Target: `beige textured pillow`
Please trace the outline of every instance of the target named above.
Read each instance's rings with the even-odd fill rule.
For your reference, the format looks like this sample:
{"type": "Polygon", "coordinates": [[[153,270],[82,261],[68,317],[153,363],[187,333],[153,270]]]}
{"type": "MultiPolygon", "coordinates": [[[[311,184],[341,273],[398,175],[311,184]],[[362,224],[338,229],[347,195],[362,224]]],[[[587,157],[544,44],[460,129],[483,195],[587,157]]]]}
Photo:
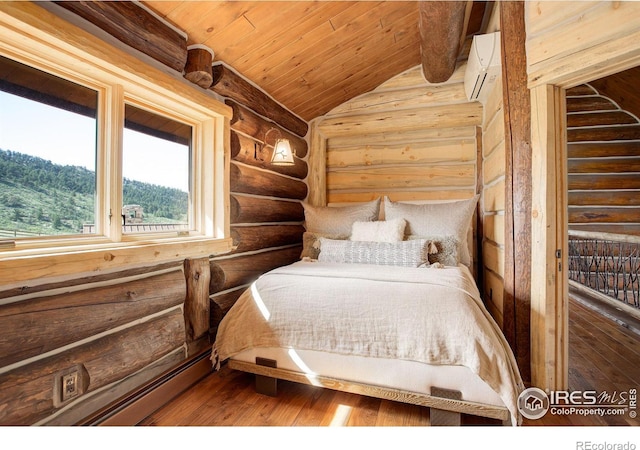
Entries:
{"type": "Polygon", "coordinates": [[[393,220],[366,222],[355,222],[353,225],[350,240],[355,241],[395,242],[402,241],[404,237],[406,222],[404,219],[395,219],[393,220]]]}
{"type": "Polygon", "coordinates": [[[332,263],[350,263],[384,265],[408,267],[429,267],[429,242],[423,239],[394,242],[382,242],[339,240],[320,238],[320,244],[321,250],[317,261],[332,263]]]}
{"type": "Polygon", "coordinates": [[[410,236],[406,239],[413,240],[421,240],[425,239],[434,245],[436,249],[436,252],[431,252],[428,256],[430,264],[440,263],[446,266],[457,266],[460,261],[459,259],[460,249],[460,243],[454,236],[436,237],[410,236]]]}
{"type": "Polygon", "coordinates": [[[422,204],[414,204],[394,202],[385,197],[385,219],[392,219],[403,218],[408,222],[404,234],[420,237],[436,237],[453,236],[459,241],[460,252],[459,256],[460,262],[468,266],[472,265],[469,251],[467,235],[479,196],[475,195],[472,199],[450,202],[422,204]]]}
{"type": "Polygon", "coordinates": [[[343,235],[350,236],[353,222],[362,221],[360,222],[378,220],[380,205],[380,197],[376,200],[360,204],[346,206],[334,207],[327,206],[325,207],[313,206],[303,202],[305,221],[305,229],[309,232],[331,235],[343,235]]]}
{"type": "Polygon", "coordinates": [[[308,258],[315,260],[318,259],[320,251],[320,238],[326,238],[338,240],[345,240],[349,239],[349,235],[328,235],[319,233],[305,232],[303,234],[303,248],[299,259],[308,258]]]}

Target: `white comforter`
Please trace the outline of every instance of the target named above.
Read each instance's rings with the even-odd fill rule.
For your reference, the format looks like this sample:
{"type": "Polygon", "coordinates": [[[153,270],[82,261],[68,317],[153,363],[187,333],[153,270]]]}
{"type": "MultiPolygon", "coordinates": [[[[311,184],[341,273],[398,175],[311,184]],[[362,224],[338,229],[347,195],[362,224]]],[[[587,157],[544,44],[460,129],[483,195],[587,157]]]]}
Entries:
{"type": "Polygon", "coordinates": [[[476,285],[466,267],[424,268],[410,268],[361,264],[339,264],[301,261],[272,271],[260,277],[239,299],[220,324],[213,355],[222,361],[249,348],[260,347],[277,347],[324,351],[342,354],[416,361],[431,364],[466,366],[479,376],[498,394],[512,414],[512,423],[521,423],[516,399],[524,387],[511,351],[501,332],[481,302],[476,285]]]}

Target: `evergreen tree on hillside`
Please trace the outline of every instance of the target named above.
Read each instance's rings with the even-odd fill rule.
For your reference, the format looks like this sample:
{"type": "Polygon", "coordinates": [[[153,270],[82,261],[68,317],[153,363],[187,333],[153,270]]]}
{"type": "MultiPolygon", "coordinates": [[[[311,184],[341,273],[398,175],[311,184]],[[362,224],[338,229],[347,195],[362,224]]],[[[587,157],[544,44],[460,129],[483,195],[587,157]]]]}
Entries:
{"type": "MultiPolygon", "coordinates": [[[[47,160],[13,151],[0,149],[0,229],[28,231],[45,234],[68,233],[80,233],[83,225],[93,220],[94,197],[96,191],[95,172],[79,166],[59,165],[47,160]],[[30,217],[32,223],[27,223],[30,217]]],[[[155,222],[186,221],[185,213],[188,203],[188,193],[176,189],[125,179],[123,183],[123,200],[125,204],[137,204],[142,206],[146,217],[155,217],[155,222]]]]}

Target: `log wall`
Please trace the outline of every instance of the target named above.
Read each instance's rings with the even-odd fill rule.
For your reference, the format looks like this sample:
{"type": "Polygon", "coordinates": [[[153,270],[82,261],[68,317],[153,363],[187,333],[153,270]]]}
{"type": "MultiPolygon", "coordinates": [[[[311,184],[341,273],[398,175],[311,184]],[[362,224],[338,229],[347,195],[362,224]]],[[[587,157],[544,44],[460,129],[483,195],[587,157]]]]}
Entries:
{"type": "MultiPolygon", "coordinates": [[[[62,251],[17,257],[7,252],[0,261],[0,425],[70,425],[80,422],[121,398],[135,391],[160,375],[181,365],[191,357],[211,348],[209,337],[209,255],[229,249],[223,238],[195,241],[144,243],[138,245],[70,247],[62,251]],[[66,377],[76,378],[77,394],[66,397],[62,395],[66,377]]],[[[94,57],[110,66],[140,74],[148,81],[187,98],[210,101],[185,84],[176,82],[165,73],[40,7],[27,2],[2,5],[3,22],[23,22],[29,26],[17,26],[26,38],[43,42],[49,36],[70,46],[74,45],[86,52],[88,62],[94,57]],[[16,17],[10,21],[6,15],[16,17]]],[[[221,121],[228,120],[228,108],[221,103],[215,103],[221,121]]],[[[76,56],[70,54],[65,64],[76,56]]]]}
{"type": "Polygon", "coordinates": [[[640,159],[640,124],[637,117],[620,108],[616,103],[596,89],[595,85],[607,86],[606,79],[590,84],[584,84],[566,91],[567,116],[568,166],[568,208],[569,230],[575,230],[640,235],[640,159]]]}
{"type": "Polygon", "coordinates": [[[532,94],[532,147],[534,158],[533,170],[532,229],[533,245],[531,283],[531,319],[532,383],[541,389],[558,390],[568,388],[568,313],[566,276],[561,270],[566,264],[567,247],[566,188],[564,184],[566,142],[564,134],[556,132],[564,129],[566,116],[562,89],[569,88],[640,65],[640,29],[637,25],[640,20],[640,4],[636,2],[600,1],[596,2],[526,2],[526,13],[528,84],[532,94]]]}
{"type": "Polygon", "coordinates": [[[526,2],[527,59],[529,82],[530,86],[555,82],[560,79],[564,85],[575,85],[616,73],[629,68],[629,59],[639,60],[636,49],[640,38],[640,4],[633,1],[581,1],[571,2],[553,1],[543,2],[526,2]]]}
{"type": "Polygon", "coordinates": [[[325,170],[326,184],[326,200],[328,204],[338,204],[367,201],[384,195],[395,201],[419,201],[464,199],[474,196],[476,189],[476,127],[482,124],[482,104],[467,102],[462,83],[465,65],[459,66],[448,82],[435,85],[425,81],[419,66],[393,78],[379,87],[336,108],[315,123],[320,139],[315,139],[313,152],[326,150],[325,167],[312,167],[312,177],[323,179],[314,172],[325,170]]]}
{"type": "MultiPolygon", "coordinates": [[[[500,76],[495,82],[483,105],[482,140],[478,157],[479,171],[479,186],[481,186],[481,196],[479,201],[478,230],[479,252],[481,252],[481,260],[478,265],[481,292],[485,305],[500,327],[503,327],[503,308],[505,265],[505,245],[506,171],[505,121],[502,77],[500,76]]],[[[500,31],[500,9],[495,7],[487,24],[486,33],[500,31]]]]}
{"type": "Polygon", "coordinates": [[[268,96],[249,83],[240,81],[240,75],[218,65],[218,77],[233,76],[234,83],[216,82],[211,89],[227,97],[226,102],[234,110],[231,122],[230,214],[231,232],[234,247],[231,253],[210,259],[211,280],[209,285],[210,303],[210,332],[213,339],[219,323],[244,290],[263,273],[280,266],[292,263],[301,257],[304,213],[301,201],[307,199],[308,189],[305,179],[308,171],[307,163],[304,159],[308,151],[308,145],[303,134],[309,127],[283,108],[262,100],[268,96]],[[285,137],[290,140],[295,153],[295,164],[291,166],[274,166],[269,163],[276,137],[285,137]]]}
{"type": "Polygon", "coordinates": [[[46,284],[34,282],[22,289],[0,289],[0,326],[3,331],[0,343],[0,425],[28,425],[35,424],[66,425],[73,424],[183,361],[191,354],[197,353],[209,344],[207,326],[203,332],[191,325],[198,320],[188,320],[186,328],[184,310],[191,304],[206,302],[208,297],[196,294],[208,285],[208,264],[204,274],[193,277],[197,260],[184,264],[180,261],[46,284]],[[77,371],[78,395],[68,399],[62,397],[62,376],[77,371]]]}
{"type": "Polygon", "coordinates": [[[482,154],[482,194],[480,202],[483,226],[482,249],[483,298],[487,307],[500,326],[503,326],[503,303],[505,264],[505,149],[505,139],[502,83],[500,79],[495,81],[495,87],[489,95],[484,108],[482,154]]]}

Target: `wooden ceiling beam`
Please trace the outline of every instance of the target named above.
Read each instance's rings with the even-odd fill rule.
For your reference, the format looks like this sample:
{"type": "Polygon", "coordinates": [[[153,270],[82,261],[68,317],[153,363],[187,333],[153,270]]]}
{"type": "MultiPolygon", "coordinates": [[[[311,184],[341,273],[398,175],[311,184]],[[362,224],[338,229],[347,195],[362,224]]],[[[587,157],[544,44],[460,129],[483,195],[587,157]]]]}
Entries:
{"type": "Polygon", "coordinates": [[[178,72],[182,73],[187,60],[187,36],[169,25],[164,21],[138,3],[121,1],[110,2],[98,1],[55,1],[57,5],[72,12],[98,27],[125,44],[145,54],[178,72]]]}
{"type": "Polygon", "coordinates": [[[426,80],[431,83],[441,83],[447,81],[455,70],[457,58],[460,50],[461,44],[466,36],[466,23],[468,23],[469,13],[473,1],[421,1],[419,5],[419,22],[422,70],[426,80]]]}

